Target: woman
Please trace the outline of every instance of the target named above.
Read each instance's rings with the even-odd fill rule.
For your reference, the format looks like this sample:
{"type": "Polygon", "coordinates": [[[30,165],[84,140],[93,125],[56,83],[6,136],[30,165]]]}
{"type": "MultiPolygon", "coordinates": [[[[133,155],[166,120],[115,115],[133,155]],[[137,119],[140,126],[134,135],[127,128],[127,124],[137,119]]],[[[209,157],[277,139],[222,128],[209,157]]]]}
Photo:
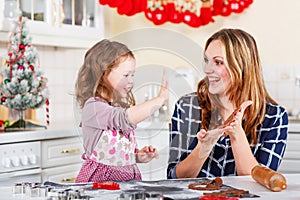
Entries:
{"type": "Polygon", "coordinates": [[[181,97],[176,104],[172,119],[169,159],[167,173],[168,178],[180,178],[209,177],[239,175],[250,175],[253,167],[259,164],[277,170],[281,162],[286,146],[288,126],[288,117],[285,109],[277,104],[268,93],[264,84],[260,60],[256,43],[251,35],[242,30],[236,29],[222,29],[214,34],[207,40],[204,51],[204,66],[205,78],[199,82],[197,92],[181,97]],[[237,111],[227,125],[222,125],[237,108],[237,111]]]}

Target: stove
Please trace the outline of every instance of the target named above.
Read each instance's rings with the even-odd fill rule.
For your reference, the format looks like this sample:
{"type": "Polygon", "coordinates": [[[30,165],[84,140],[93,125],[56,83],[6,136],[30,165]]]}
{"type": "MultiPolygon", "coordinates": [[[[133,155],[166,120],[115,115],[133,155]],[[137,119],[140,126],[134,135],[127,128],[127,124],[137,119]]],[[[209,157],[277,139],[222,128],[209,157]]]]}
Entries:
{"type": "Polygon", "coordinates": [[[8,185],[14,182],[25,181],[32,181],[37,182],[41,180],[41,145],[40,141],[35,141],[33,142],[25,142],[4,144],[0,145],[0,185],[8,185]]]}

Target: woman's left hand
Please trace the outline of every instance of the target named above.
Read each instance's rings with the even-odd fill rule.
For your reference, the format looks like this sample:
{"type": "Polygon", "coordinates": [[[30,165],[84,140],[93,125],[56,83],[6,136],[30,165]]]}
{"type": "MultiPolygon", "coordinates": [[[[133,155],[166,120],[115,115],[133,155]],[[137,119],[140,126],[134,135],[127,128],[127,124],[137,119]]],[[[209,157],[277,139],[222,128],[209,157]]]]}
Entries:
{"type": "Polygon", "coordinates": [[[137,162],[140,163],[146,163],[150,161],[154,158],[158,158],[157,149],[153,147],[150,145],[151,146],[146,146],[139,150],[137,150],[137,156],[136,154],[137,162]]]}
{"type": "Polygon", "coordinates": [[[242,121],[243,119],[244,113],[247,107],[251,105],[254,102],[250,101],[246,101],[241,104],[240,109],[235,115],[234,119],[228,124],[233,128],[231,130],[230,128],[229,135],[232,136],[233,136],[238,133],[244,132],[242,125],[242,121]]]}

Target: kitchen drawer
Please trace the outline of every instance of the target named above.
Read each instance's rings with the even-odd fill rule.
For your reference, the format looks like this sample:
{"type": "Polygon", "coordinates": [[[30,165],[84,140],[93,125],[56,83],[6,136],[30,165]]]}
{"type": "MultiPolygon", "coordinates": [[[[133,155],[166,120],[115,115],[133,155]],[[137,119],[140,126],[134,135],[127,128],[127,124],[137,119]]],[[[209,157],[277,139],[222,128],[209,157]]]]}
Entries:
{"type": "Polygon", "coordinates": [[[44,169],[42,171],[42,182],[49,181],[60,183],[71,183],[75,182],[75,180],[78,174],[82,164],[81,163],[79,164],[74,164],[65,166],[55,167],[44,169]]]}
{"type": "Polygon", "coordinates": [[[73,138],[69,138],[50,140],[42,141],[42,168],[54,167],[59,166],[67,165],[69,164],[82,162],[81,156],[83,151],[82,137],[75,137],[73,138]]]}

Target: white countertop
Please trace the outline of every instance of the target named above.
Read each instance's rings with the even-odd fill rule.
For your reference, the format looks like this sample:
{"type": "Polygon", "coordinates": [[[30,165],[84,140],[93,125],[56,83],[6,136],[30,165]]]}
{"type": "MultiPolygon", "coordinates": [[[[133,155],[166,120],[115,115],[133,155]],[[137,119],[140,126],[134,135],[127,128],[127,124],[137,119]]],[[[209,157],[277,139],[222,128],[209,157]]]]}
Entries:
{"type": "Polygon", "coordinates": [[[4,132],[0,132],[0,144],[14,143],[17,142],[32,141],[45,140],[50,139],[67,137],[80,136],[81,134],[81,130],[78,125],[74,125],[76,124],[72,122],[65,122],[61,123],[54,123],[50,125],[47,129],[40,128],[36,130],[30,131],[24,131],[4,132]]]}
{"type": "MultiPolygon", "coordinates": [[[[241,199],[266,200],[286,200],[284,199],[293,200],[300,200],[300,174],[286,174],[285,177],[286,177],[288,188],[280,192],[273,192],[262,186],[256,182],[249,176],[222,177],[224,184],[240,189],[248,190],[250,193],[255,194],[261,196],[258,198],[243,198],[241,199]]],[[[1,193],[0,199],[23,200],[21,199],[40,200],[44,200],[47,198],[30,198],[24,195],[12,195],[12,187],[0,187],[0,195],[1,193]]],[[[107,200],[116,200],[119,195],[114,194],[110,193],[109,195],[103,195],[91,199],[96,200],[100,200],[105,198],[107,200]]],[[[200,197],[202,193],[201,191],[197,191],[200,197]]],[[[181,194],[184,196],[184,193],[181,194]]],[[[210,192],[212,191],[207,191],[210,192]]]]}

